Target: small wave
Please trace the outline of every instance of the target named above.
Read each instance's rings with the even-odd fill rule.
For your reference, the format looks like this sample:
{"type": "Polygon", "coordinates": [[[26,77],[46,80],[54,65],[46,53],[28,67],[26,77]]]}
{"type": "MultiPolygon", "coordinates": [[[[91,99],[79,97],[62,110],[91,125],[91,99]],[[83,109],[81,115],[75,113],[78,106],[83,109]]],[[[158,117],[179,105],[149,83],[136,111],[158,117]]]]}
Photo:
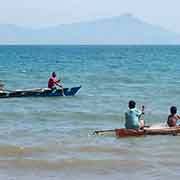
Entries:
{"type": "Polygon", "coordinates": [[[76,169],[89,169],[93,170],[101,168],[111,169],[118,170],[120,166],[121,167],[124,169],[130,169],[135,171],[135,170],[143,168],[144,162],[141,160],[92,160],[84,159],[70,158],[72,159],[67,159],[56,161],[39,160],[27,159],[23,159],[5,160],[1,160],[0,165],[0,167],[3,163],[3,166],[19,169],[31,169],[48,170],[67,169],[71,168],[75,170],[76,169]],[[136,167],[135,169],[133,168],[136,167]]]}
{"type": "Polygon", "coordinates": [[[0,157],[12,157],[16,158],[21,157],[38,157],[40,155],[45,155],[50,153],[59,152],[64,152],[65,150],[64,146],[61,144],[49,144],[51,145],[43,146],[29,147],[14,145],[0,145],[0,157]]]}
{"type": "Polygon", "coordinates": [[[24,73],[28,72],[25,70],[20,71],[23,73],[24,73]]]}
{"type": "Polygon", "coordinates": [[[78,149],[77,149],[78,151],[84,153],[82,152],[89,153],[87,152],[96,153],[107,153],[117,155],[121,155],[126,154],[130,151],[126,148],[120,148],[104,147],[99,147],[95,146],[97,147],[93,146],[95,147],[91,146],[86,146],[88,147],[81,147],[78,149]]]}
{"type": "Polygon", "coordinates": [[[34,153],[41,153],[46,152],[46,149],[39,147],[27,147],[12,145],[0,145],[0,156],[3,157],[17,157],[21,156],[32,155],[34,153]]]}

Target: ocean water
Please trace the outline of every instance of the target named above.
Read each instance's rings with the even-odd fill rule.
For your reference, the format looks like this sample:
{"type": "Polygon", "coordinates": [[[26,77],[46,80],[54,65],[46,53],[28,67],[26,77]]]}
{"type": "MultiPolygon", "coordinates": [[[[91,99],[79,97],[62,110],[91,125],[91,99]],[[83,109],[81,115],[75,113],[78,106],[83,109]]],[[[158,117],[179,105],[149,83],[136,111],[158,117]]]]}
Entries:
{"type": "Polygon", "coordinates": [[[10,90],[27,88],[46,87],[48,78],[52,71],[56,71],[57,75],[62,81],[64,87],[71,87],[81,85],[82,88],[75,97],[29,98],[0,99],[0,179],[36,180],[41,179],[48,180],[71,179],[75,180],[94,179],[154,179],[179,179],[180,173],[180,162],[179,158],[180,154],[180,136],[150,136],[138,138],[128,138],[120,139],[111,134],[99,136],[93,136],[94,130],[119,128],[124,126],[124,113],[127,108],[128,101],[133,98],[137,103],[138,108],[145,104],[145,116],[146,124],[161,126],[165,124],[169,111],[170,105],[175,105],[180,109],[180,81],[179,77],[180,73],[180,46],[0,46],[0,80],[3,80],[6,84],[5,88],[10,90]]]}

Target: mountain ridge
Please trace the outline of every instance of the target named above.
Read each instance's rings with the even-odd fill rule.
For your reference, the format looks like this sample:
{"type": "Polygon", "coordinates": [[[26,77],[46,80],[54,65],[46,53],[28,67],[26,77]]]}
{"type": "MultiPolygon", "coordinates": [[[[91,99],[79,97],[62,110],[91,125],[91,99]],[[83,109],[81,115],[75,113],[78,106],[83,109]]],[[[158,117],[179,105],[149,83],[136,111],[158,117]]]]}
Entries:
{"type": "Polygon", "coordinates": [[[147,23],[138,18],[137,18],[129,14],[113,17],[100,19],[92,21],[82,22],[76,22],[69,24],[63,24],[51,27],[47,27],[38,29],[35,29],[9,24],[0,25],[0,44],[96,44],[144,44],[180,44],[180,35],[177,34],[159,26],[147,23]]]}

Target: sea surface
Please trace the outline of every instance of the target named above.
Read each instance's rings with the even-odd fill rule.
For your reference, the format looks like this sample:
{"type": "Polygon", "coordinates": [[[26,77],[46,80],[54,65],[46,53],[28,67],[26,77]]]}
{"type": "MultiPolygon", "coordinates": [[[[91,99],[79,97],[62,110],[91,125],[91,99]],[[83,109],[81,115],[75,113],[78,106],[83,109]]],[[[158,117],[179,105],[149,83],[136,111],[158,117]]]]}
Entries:
{"type": "Polygon", "coordinates": [[[180,46],[0,46],[0,79],[6,83],[5,89],[9,90],[29,88],[46,87],[48,79],[52,71],[56,71],[57,75],[61,80],[64,87],[72,87],[81,85],[82,87],[75,97],[22,98],[0,99],[0,179],[6,180],[57,180],[61,179],[82,180],[97,180],[101,179],[106,180],[112,179],[117,180],[121,179],[158,180],[180,179],[180,136],[149,136],[137,138],[117,138],[112,134],[106,134],[98,136],[92,134],[95,130],[119,128],[124,126],[124,114],[127,109],[128,101],[132,99],[137,102],[137,109],[145,104],[145,116],[146,124],[150,125],[161,126],[165,124],[169,113],[170,106],[175,105],[180,109],[180,46]]]}

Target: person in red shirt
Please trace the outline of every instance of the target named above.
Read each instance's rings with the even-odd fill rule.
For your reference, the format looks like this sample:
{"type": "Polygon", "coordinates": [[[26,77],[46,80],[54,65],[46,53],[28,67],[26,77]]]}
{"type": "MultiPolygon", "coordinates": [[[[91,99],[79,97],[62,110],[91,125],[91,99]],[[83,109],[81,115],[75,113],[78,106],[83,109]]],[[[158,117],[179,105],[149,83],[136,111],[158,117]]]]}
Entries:
{"type": "Polygon", "coordinates": [[[61,88],[62,90],[63,97],[64,95],[63,87],[60,83],[60,79],[59,81],[56,77],[56,73],[54,72],[53,72],[51,77],[49,78],[48,83],[48,88],[52,89],[56,89],[57,86],[61,88]]]}

